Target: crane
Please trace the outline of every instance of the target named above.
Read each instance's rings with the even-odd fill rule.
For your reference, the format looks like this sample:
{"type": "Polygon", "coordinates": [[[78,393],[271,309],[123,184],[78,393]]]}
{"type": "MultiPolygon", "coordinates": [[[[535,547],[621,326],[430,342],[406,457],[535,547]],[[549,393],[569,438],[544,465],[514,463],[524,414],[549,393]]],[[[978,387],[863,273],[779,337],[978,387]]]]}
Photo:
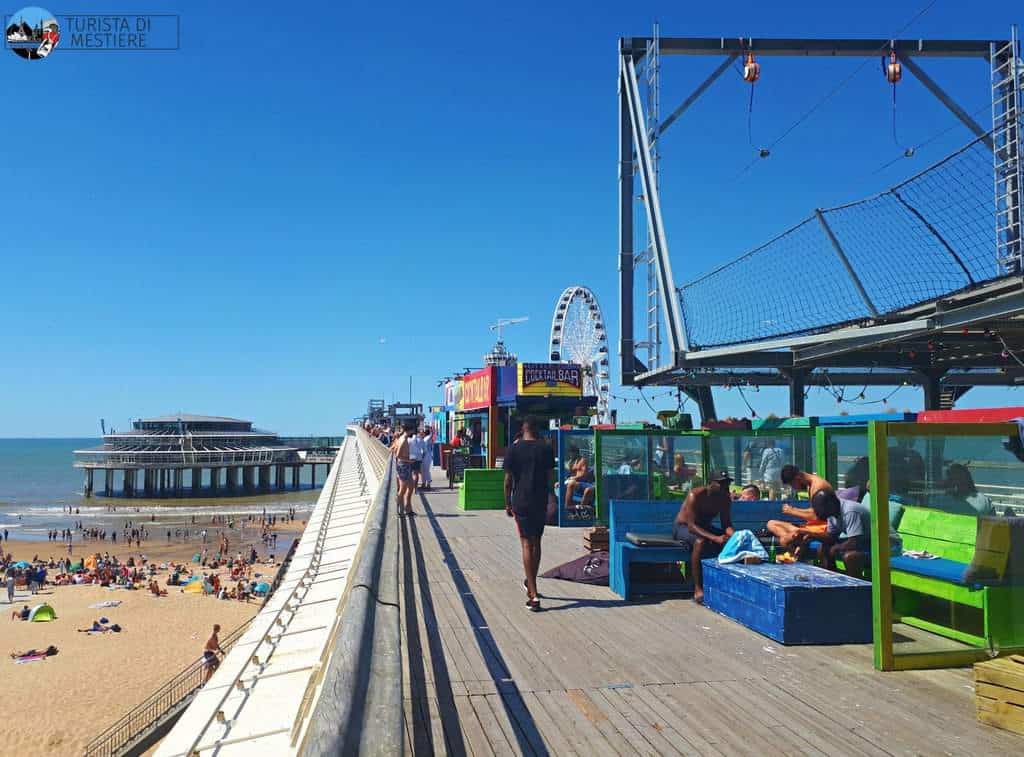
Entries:
{"type": "Polygon", "coordinates": [[[502,342],[502,329],[508,326],[522,323],[528,321],[528,317],[520,317],[516,318],[505,319],[499,318],[496,323],[490,325],[489,328],[492,331],[497,331],[498,337],[498,341],[502,342]]]}

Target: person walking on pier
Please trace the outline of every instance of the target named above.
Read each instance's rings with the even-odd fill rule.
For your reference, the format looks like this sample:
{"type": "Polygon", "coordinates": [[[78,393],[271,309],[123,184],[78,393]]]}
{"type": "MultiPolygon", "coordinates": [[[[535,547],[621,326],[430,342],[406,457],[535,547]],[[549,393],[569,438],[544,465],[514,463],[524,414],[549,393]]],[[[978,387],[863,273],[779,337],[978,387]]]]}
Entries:
{"type": "Polygon", "coordinates": [[[527,416],[522,422],[522,439],[508,449],[504,462],[505,477],[504,490],[507,516],[515,518],[520,539],[525,576],[523,584],[528,597],[526,608],[535,612],[540,611],[541,607],[536,583],[541,557],[541,541],[546,520],[548,496],[555,482],[555,457],[551,446],[539,440],[538,435],[540,424],[535,418],[527,416]]]}
{"type": "Polygon", "coordinates": [[[410,444],[415,435],[415,427],[410,425],[405,428],[403,433],[397,438],[392,446],[392,452],[395,458],[395,470],[399,481],[397,499],[399,518],[408,515],[414,515],[412,508],[412,497],[415,490],[415,480],[413,476],[413,465],[410,455],[410,444]]]}
{"type": "Polygon", "coordinates": [[[432,475],[431,470],[433,454],[432,432],[430,428],[425,428],[422,432],[423,454],[420,475],[421,476],[420,483],[421,487],[427,490],[431,490],[432,480],[432,475]]]}

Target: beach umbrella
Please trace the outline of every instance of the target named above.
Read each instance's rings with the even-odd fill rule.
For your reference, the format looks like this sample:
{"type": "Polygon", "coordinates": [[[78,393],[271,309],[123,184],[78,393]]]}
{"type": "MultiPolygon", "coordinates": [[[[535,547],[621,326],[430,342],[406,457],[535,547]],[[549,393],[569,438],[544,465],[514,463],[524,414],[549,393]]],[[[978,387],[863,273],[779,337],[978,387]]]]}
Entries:
{"type": "Polygon", "coordinates": [[[26,561],[18,561],[13,564],[13,567],[18,568],[27,568],[32,567],[30,563],[26,561]]]}

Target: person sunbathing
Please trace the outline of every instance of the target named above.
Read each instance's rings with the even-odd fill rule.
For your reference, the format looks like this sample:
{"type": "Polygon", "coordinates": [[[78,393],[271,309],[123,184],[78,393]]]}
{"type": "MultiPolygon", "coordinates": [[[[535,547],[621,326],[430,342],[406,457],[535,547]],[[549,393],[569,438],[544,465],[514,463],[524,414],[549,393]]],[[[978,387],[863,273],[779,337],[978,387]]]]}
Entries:
{"type": "Polygon", "coordinates": [[[12,612],[12,621],[15,620],[27,621],[29,619],[31,612],[28,605],[24,605],[22,609],[19,611],[16,610],[12,612]]]}
{"type": "Polygon", "coordinates": [[[77,629],[76,628],[77,632],[94,633],[102,633],[111,630],[98,621],[99,620],[95,620],[89,628],[81,629],[77,629]]]}

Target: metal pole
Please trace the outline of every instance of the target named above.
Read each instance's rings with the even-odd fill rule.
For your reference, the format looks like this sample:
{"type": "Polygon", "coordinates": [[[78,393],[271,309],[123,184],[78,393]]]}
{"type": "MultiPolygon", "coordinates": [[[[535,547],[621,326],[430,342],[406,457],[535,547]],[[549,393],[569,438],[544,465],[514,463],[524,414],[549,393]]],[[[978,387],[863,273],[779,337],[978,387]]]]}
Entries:
{"type": "Polygon", "coordinates": [[[660,125],[657,133],[659,137],[690,107],[696,102],[699,98],[732,64],[738,58],[738,54],[734,53],[730,55],[688,96],[684,102],[673,111],[660,125]]]}
{"type": "Polygon", "coordinates": [[[673,363],[678,363],[679,352],[687,352],[686,332],[682,322],[679,294],[674,282],[661,213],[659,195],[653,172],[650,143],[646,132],[642,106],[639,100],[639,87],[637,81],[635,64],[630,56],[620,56],[620,63],[633,130],[633,141],[639,164],[648,225],[654,244],[659,279],[664,296],[663,302],[673,363]]]}
{"type": "Polygon", "coordinates": [[[991,136],[962,108],[909,56],[903,56],[901,59],[903,63],[930,92],[941,102],[977,137],[981,138],[985,145],[991,150],[993,149],[993,141],[991,136]]]}
{"type": "Polygon", "coordinates": [[[879,312],[868,295],[860,280],[849,261],[842,247],[832,231],[820,209],[816,209],[815,212],[816,217],[830,241],[836,253],[865,304],[868,308],[873,317],[879,317],[879,312]]]}
{"type": "Polygon", "coordinates": [[[623,385],[632,385],[635,374],[634,313],[634,297],[633,200],[634,168],[633,157],[633,136],[624,81],[620,71],[618,79],[619,107],[619,271],[620,343],[619,348],[621,381],[623,385]]]}

